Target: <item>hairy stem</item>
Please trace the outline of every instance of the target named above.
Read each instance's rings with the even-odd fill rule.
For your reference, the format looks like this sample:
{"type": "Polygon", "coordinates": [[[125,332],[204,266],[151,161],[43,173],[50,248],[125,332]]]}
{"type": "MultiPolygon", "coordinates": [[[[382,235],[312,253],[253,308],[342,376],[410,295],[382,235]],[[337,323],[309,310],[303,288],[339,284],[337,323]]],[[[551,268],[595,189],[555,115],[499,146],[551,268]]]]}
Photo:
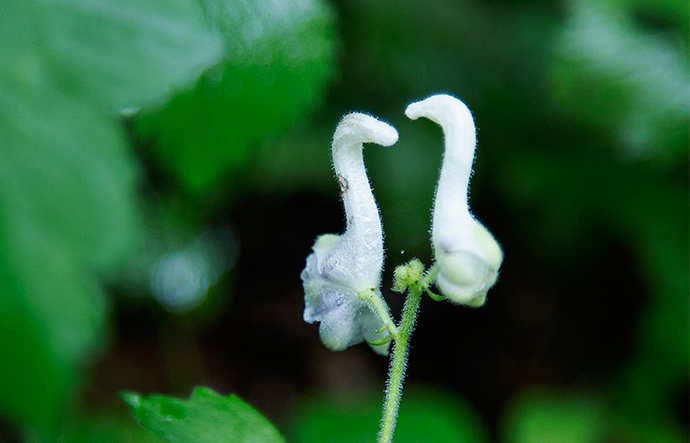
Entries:
{"type": "Polygon", "coordinates": [[[398,329],[398,336],[395,340],[388,380],[382,420],[378,439],[378,443],[391,443],[393,438],[403,387],[407,358],[409,350],[409,340],[415,325],[423,290],[423,284],[418,280],[408,285],[408,295],[406,299],[401,320],[398,329]]]}
{"type": "Polygon", "coordinates": [[[398,330],[389,312],[388,307],[379,290],[369,290],[361,291],[359,294],[360,299],[365,300],[381,320],[385,328],[389,331],[392,338],[397,340],[398,334],[398,330]]]}

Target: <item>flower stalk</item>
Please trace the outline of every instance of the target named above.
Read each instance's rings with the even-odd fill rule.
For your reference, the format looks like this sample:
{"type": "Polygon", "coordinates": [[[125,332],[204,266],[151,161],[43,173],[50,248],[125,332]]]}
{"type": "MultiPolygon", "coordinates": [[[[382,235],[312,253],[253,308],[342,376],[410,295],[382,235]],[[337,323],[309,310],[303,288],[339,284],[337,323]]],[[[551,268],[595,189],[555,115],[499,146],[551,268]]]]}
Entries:
{"type": "Polygon", "coordinates": [[[383,328],[387,329],[390,334],[386,341],[378,342],[369,342],[370,345],[377,346],[398,338],[399,333],[396,325],[389,312],[388,307],[379,290],[372,288],[359,293],[359,299],[365,301],[379,318],[383,324],[383,328]]]}
{"type": "Polygon", "coordinates": [[[400,402],[402,397],[405,374],[409,352],[409,341],[415,326],[421,302],[422,294],[429,288],[437,274],[434,266],[424,274],[422,262],[415,259],[405,265],[398,267],[395,272],[395,281],[394,290],[401,292],[407,290],[407,294],[397,336],[394,340],[393,351],[387,384],[380,430],[378,437],[378,443],[387,443],[392,442],[396,425],[400,402]]]}

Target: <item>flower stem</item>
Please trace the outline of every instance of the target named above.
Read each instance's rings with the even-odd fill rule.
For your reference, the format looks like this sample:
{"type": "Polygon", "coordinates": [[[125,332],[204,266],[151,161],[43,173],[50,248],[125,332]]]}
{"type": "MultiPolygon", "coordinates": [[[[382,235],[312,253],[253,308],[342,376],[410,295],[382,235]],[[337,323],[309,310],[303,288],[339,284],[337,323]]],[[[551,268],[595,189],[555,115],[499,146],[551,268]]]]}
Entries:
{"type": "Polygon", "coordinates": [[[366,301],[382,322],[385,328],[389,331],[392,338],[397,340],[398,334],[398,330],[389,312],[388,307],[379,290],[373,290],[368,290],[362,291],[358,294],[360,299],[366,301]]]}
{"type": "Polygon", "coordinates": [[[401,320],[398,329],[398,336],[395,340],[384,404],[384,410],[378,439],[378,443],[392,443],[403,387],[407,358],[409,351],[409,340],[415,325],[423,290],[422,282],[418,280],[411,283],[408,287],[408,295],[406,299],[401,320]]]}

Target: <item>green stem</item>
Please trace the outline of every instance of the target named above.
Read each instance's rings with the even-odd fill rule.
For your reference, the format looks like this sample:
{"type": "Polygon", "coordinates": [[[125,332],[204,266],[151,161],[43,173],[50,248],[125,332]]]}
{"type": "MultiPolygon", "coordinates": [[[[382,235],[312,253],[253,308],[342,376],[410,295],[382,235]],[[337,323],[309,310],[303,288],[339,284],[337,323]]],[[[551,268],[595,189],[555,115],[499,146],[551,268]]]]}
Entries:
{"type": "Polygon", "coordinates": [[[398,336],[395,340],[388,381],[380,432],[378,438],[378,443],[392,443],[403,387],[403,383],[409,349],[408,345],[410,337],[415,325],[422,295],[422,282],[416,281],[408,286],[408,295],[406,299],[400,324],[398,330],[398,336]]]}
{"type": "Polygon", "coordinates": [[[365,300],[379,317],[381,320],[385,328],[388,329],[393,339],[397,339],[398,335],[398,330],[389,313],[388,307],[381,294],[380,291],[371,289],[371,290],[360,291],[359,295],[360,299],[365,300]]]}
{"type": "Polygon", "coordinates": [[[422,278],[422,283],[423,289],[428,290],[431,285],[435,282],[440,270],[436,264],[433,264],[424,274],[422,278]]]}

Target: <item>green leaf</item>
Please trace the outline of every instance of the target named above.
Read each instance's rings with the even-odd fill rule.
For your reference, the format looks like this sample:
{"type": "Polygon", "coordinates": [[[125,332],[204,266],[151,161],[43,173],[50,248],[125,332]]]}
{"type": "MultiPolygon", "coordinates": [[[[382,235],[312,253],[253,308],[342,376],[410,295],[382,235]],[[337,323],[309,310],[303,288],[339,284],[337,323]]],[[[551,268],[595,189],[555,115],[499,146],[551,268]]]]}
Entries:
{"type": "Polygon", "coordinates": [[[160,101],[167,94],[194,81],[207,66],[217,61],[221,53],[221,39],[206,26],[201,9],[193,0],[121,0],[117,2],[102,0],[5,0],[0,7],[0,56],[0,78],[31,90],[46,85],[75,96],[94,100],[110,111],[125,107],[138,107],[160,101]]]}
{"type": "MultiPolygon", "coordinates": [[[[690,85],[686,56],[677,41],[684,40],[684,24],[677,24],[678,30],[670,28],[665,35],[648,32],[633,22],[633,14],[627,14],[619,5],[585,1],[574,4],[573,14],[566,26],[557,49],[557,59],[552,72],[555,98],[570,115],[603,131],[614,130],[625,154],[634,159],[665,158],[667,162],[682,164],[687,154],[688,122],[690,85]]],[[[674,14],[671,8],[665,13],[672,19],[674,14]]]]}
{"type": "Polygon", "coordinates": [[[97,282],[98,275],[112,269],[134,242],[138,223],[138,212],[134,198],[138,171],[127,149],[123,129],[111,118],[115,107],[144,104],[159,99],[167,91],[198,74],[211,58],[213,38],[191,0],[105,2],[97,0],[4,0],[0,5],[0,337],[0,407],[0,411],[29,435],[47,441],[54,440],[61,417],[78,381],[78,370],[92,358],[102,341],[107,307],[97,282]]]}
{"type": "Polygon", "coordinates": [[[332,13],[321,0],[302,0],[290,2],[275,0],[258,2],[247,0],[202,0],[206,15],[223,36],[225,43],[225,56],[222,64],[207,71],[193,90],[179,95],[157,112],[144,116],[137,126],[142,137],[154,139],[153,149],[162,163],[177,175],[180,181],[192,191],[202,191],[218,180],[223,174],[245,162],[252,147],[283,131],[303,118],[320,100],[334,66],[334,42],[332,13]]]}
{"type": "MultiPolygon", "coordinates": [[[[488,440],[486,433],[480,420],[470,408],[458,398],[438,392],[417,390],[412,389],[404,395],[397,423],[394,441],[398,443],[433,443],[440,442],[471,443],[480,443],[488,440]]],[[[327,442],[332,443],[366,443],[374,441],[378,432],[381,413],[382,396],[373,396],[367,398],[351,401],[339,401],[332,399],[323,399],[313,400],[301,408],[292,426],[291,441],[298,443],[327,442]]]]}
{"type": "Polygon", "coordinates": [[[0,380],[21,380],[25,383],[3,383],[0,389],[0,409],[10,412],[19,422],[48,431],[56,425],[56,418],[75,378],[74,369],[82,364],[101,339],[105,307],[93,270],[106,268],[116,262],[132,242],[137,220],[134,202],[135,169],[125,150],[124,138],[119,128],[90,105],[47,90],[42,94],[0,94],[0,233],[0,269],[0,334],[5,338],[0,344],[0,380]]]}
{"type": "Polygon", "coordinates": [[[511,401],[502,424],[503,441],[507,443],[593,443],[613,441],[622,441],[636,443],[680,443],[684,441],[682,427],[675,423],[671,416],[665,416],[658,420],[647,417],[630,417],[626,412],[599,398],[588,396],[584,394],[553,391],[542,389],[533,389],[522,393],[511,401]]]}
{"type": "Polygon", "coordinates": [[[124,401],[130,406],[133,416],[147,429],[170,442],[181,443],[220,443],[224,442],[243,443],[261,443],[284,442],[280,434],[267,419],[245,402],[236,396],[232,395],[224,397],[207,388],[196,388],[188,401],[165,396],[151,396],[146,398],[136,394],[128,393],[122,395],[124,401]]]}
{"type": "Polygon", "coordinates": [[[105,268],[113,263],[130,245],[132,232],[136,224],[134,198],[137,170],[129,155],[121,128],[96,108],[85,102],[48,89],[40,93],[4,93],[0,99],[0,129],[2,148],[0,152],[0,193],[4,216],[12,219],[12,225],[7,229],[28,231],[27,223],[35,224],[32,228],[44,233],[48,240],[56,242],[86,262],[105,268]]]}
{"type": "Polygon", "coordinates": [[[603,405],[596,400],[584,396],[537,390],[520,395],[510,406],[503,426],[504,436],[503,441],[510,443],[540,443],[544,442],[557,443],[595,443],[604,441],[606,421],[603,405]]]}
{"type": "MultiPolygon", "coordinates": [[[[4,250],[0,254],[0,337],[0,353],[4,356],[0,363],[0,379],[10,382],[0,383],[0,412],[9,417],[16,423],[32,429],[47,439],[57,424],[60,409],[74,380],[74,375],[70,363],[55,355],[56,350],[52,348],[48,331],[43,332],[44,323],[41,318],[34,313],[21,282],[16,278],[4,250]]],[[[4,229],[0,221],[0,229],[4,229]]]]}
{"type": "Polygon", "coordinates": [[[687,182],[672,185],[659,183],[639,190],[626,200],[628,206],[626,216],[620,221],[625,233],[632,239],[650,296],[639,319],[638,344],[629,362],[623,369],[623,376],[617,390],[617,399],[636,426],[640,425],[643,419],[660,428],[669,428],[666,422],[677,406],[678,392],[682,391],[687,382],[690,343],[687,331],[690,317],[686,308],[690,286],[690,279],[687,271],[690,267],[689,251],[687,182]]]}
{"type": "Polygon", "coordinates": [[[205,67],[217,60],[221,53],[221,40],[206,27],[201,10],[193,0],[119,0],[115,2],[107,0],[38,0],[40,8],[39,22],[48,50],[55,62],[56,71],[65,86],[80,94],[88,93],[109,107],[137,107],[161,100],[163,96],[194,81],[205,67]]]}
{"type": "Polygon", "coordinates": [[[60,443],[92,443],[96,442],[109,443],[163,443],[164,441],[146,430],[132,420],[129,416],[120,414],[119,411],[106,410],[95,413],[89,412],[87,416],[77,418],[68,423],[59,440],[60,443]]]}

